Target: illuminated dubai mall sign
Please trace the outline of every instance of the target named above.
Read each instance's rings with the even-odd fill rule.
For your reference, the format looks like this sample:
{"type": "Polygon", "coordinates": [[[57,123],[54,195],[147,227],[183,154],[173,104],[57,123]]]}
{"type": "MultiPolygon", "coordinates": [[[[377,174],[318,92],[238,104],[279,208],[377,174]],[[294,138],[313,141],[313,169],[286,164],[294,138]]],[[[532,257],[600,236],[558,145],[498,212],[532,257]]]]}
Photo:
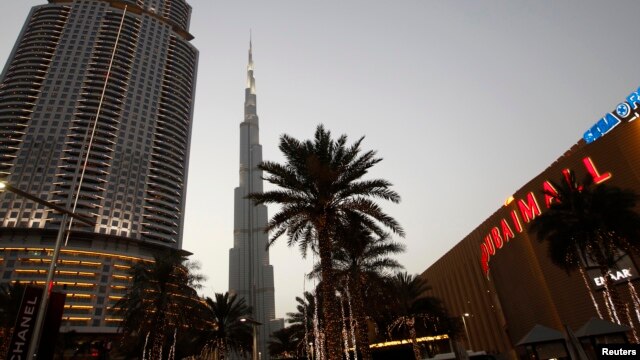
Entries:
{"type": "MultiPolygon", "coordinates": [[[[534,192],[527,193],[523,199],[516,199],[510,203],[515,204],[507,216],[501,219],[498,224],[492,228],[486,236],[480,246],[481,250],[481,266],[486,277],[489,273],[489,262],[491,257],[508,242],[513,239],[519,233],[523,232],[525,225],[532,221],[535,217],[541,215],[543,209],[550,207],[553,200],[553,194],[558,194],[549,180],[542,183],[545,208],[543,208],[539,205],[538,198],[534,192]]],[[[593,178],[594,184],[599,184],[611,178],[611,173],[607,172],[601,174],[594,164],[591,158],[585,156],[583,163],[589,175],[593,178]]],[[[565,169],[562,174],[568,176],[569,170],[565,169]]]]}
{"type": "Polygon", "coordinates": [[[591,143],[604,135],[610,131],[616,126],[622,122],[629,122],[634,120],[640,116],[638,105],[640,102],[640,88],[626,97],[626,101],[619,104],[613,112],[608,113],[604,116],[588,130],[584,133],[583,138],[586,143],[591,143]]]}

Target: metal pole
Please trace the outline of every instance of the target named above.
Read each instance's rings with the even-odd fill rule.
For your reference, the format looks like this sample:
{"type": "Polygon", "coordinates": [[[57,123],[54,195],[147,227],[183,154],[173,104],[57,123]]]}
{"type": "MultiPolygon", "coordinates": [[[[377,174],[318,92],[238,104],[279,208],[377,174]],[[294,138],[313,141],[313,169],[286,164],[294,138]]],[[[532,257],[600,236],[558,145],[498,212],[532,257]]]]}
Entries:
{"type": "Polygon", "coordinates": [[[468,343],[469,349],[470,350],[472,350],[473,349],[467,326],[465,319],[465,317],[469,314],[465,314],[461,316],[462,318],[463,323],[468,343]]]}
{"type": "Polygon", "coordinates": [[[68,214],[64,212],[58,232],[54,249],[44,288],[43,294],[37,315],[33,333],[28,352],[28,355],[26,359],[30,360],[37,356],[37,351],[42,331],[42,327],[47,307],[49,296],[50,287],[52,287],[52,284],[56,266],[64,236],[68,215],[68,214]]]}
{"type": "Polygon", "coordinates": [[[254,360],[258,360],[258,354],[257,335],[257,324],[254,322],[252,322],[253,334],[253,348],[252,359],[254,360]]]}

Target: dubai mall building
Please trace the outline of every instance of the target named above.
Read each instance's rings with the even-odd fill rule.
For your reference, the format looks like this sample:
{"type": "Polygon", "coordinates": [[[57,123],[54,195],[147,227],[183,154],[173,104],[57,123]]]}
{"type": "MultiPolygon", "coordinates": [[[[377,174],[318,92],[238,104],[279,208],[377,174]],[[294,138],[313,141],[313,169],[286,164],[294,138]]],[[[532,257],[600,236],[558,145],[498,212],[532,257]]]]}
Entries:
{"type": "Polygon", "coordinates": [[[551,190],[552,182],[559,183],[568,169],[574,172],[578,181],[590,176],[598,184],[605,184],[635,191],[640,195],[640,125],[639,90],[631,94],[611,112],[607,114],[585,133],[584,137],[544,171],[523,186],[500,208],[422,274],[432,287],[430,295],[441,298],[451,314],[464,320],[467,347],[498,353],[523,356],[527,349],[522,344],[537,324],[546,327],[549,332],[565,332],[565,325],[578,335],[587,322],[594,318],[627,325],[632,328],[624,334],[630,342],[636,342],[640,334],[639,292],[637,259],[623,256],[615,269],[610,269],[610,275],[626,304],[616,311],[607,300],[603,279],[598,270],[576,271],[569,274],[562,268],[553,265],[547,253],[547,244],[539,242],[535,235],[528,232],[531,221],[546,211],[551,200],[543,189],[551,190]]]}

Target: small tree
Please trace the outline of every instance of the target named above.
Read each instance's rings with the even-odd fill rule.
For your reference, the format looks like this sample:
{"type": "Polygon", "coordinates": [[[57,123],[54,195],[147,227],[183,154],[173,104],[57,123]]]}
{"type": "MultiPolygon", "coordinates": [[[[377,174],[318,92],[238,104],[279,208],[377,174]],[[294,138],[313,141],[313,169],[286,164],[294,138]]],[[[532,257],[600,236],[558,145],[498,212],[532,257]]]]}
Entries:
{"type": "Polygon", "coordinates": [[[125,340],[125,347],[135,355],[140,356],[144,351],[149,357],[160,359],[162,353],[166,354],[173,343],[174,333],[199,322],[199,299],[196,292],[204,276],[194,273],[198,265],[187,262],[185,257],[177,252],[172,250],[155,256],[153,262],[138,262],[131,270],[132,284],[125,295],[115,305],[113,310],[123,318],[121,325],[125,340]]]}
{"type": "Polygon", "coordinates": [[[451,334],[453,330],[450,324],[450,320],[440,300],[434,297],[430,297],[426,295],[426,291],[430,289],[426,281],[421,276],[414,276],[404,273],[397,273],[394,277],[390,278],[390,289],[393,295],[390,309],[393,319],[388,328],[389,333],[406,334],[410,337],[414,354],[416,360],[420,360],[422,358],[420,349],[417,342],[418,329],[431,334],[451,334]]]}
{"type": "Polygon", "coordinates": [[[276,359],[287,359],[298,358],[300,354],[298,352],[298,345],[301,340],[298,336],[298,332],[290,327],[286,327],[275,332],[271,335],[271,339],[268,344],[268,349],[271,356],[276,359]]]}
{"type": "Polygon", "coordinates": [[[226,358],[227,354],[231,352],[238,353],[243,353],[251,349],[252,343],[252,330],[250,325],[246,322],[240,320],[251,316],[251,308],[247,306],[244,298],[239,298],[234,294],[227,293],[216,293],[213,299],[209,298],[205,298],[204,318],[207,321],[208,325],[203,334],[204,339],[206,344],[206,348],[217,350],[220,359],[226,358]]]}
{"type": "MultiPolygon", "coordinates": [[[[309,357],[310,348],[308,344],[315,343],[313,319],[317,304],[321,304],[321,301],[311,292],[305,291],[302,297],[295,297],[297,304],[296,306],[297,312],[293,312],[287,313],[287,322],[291,325],[287,328],[293,333],[292,338],[297,340],[296,347],[296,352],[302,356],[307,355],[306,357],[309,357]]],[[[320,323],[321,327],[321,319],[317,319],[320,323]]]]}

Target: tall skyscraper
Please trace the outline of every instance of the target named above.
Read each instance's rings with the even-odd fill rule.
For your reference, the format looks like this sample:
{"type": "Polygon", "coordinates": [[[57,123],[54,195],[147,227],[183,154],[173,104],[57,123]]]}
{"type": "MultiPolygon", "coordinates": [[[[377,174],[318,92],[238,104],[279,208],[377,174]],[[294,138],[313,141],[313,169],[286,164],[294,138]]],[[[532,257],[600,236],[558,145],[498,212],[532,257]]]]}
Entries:
{"type": "Polygon", "coordinates": [[[268,235],[264,232],[268,219],[267,208],[263,205],[256,206],[246,196],[251,193],[259,193],[263,191],[262,172],[257,166],[262,160],[262,147],[259,141],[259,119],[257,113],[256,93],[251,42],[250,42],[247,72],[247,86],[245,90],[244,120],[240,125],[240,160],[239,185],[234,191],[234,245],[229,254],[229,291],[245,299],[248,305],[252,307],[254,319],[262,324],[258,329],[258,342],[262,359],[269,359],[267,345],[271,333],[280,329],[284,326],[284,320],[275,318],[274,281],[273,266],[269,264],[269,253],[266,247],[268,243],[268,235]]]}
{"type": "MultiPolygon", "coordinates": [[[[181,248],[191,130],[198,52],[190,43],[189,26],[191,7],[183,0],[49,0],[48,4],[35,6],[31,11],[0,77],[0,180],[29,193],[94,218],[95,227],[74,222],[67,246],[63,248],[55,279],[55,286],[66,289],[67,297],[62,329],[84,332],[115,332],[120,321],[110,308],[122,296],[130,282],[127,270],[139,259],[149,260],[155,250],[181,248]]],[[[0,193],[0,280],[43,283],[61,218],[55,211],[10,193],[0,193]]]]}

